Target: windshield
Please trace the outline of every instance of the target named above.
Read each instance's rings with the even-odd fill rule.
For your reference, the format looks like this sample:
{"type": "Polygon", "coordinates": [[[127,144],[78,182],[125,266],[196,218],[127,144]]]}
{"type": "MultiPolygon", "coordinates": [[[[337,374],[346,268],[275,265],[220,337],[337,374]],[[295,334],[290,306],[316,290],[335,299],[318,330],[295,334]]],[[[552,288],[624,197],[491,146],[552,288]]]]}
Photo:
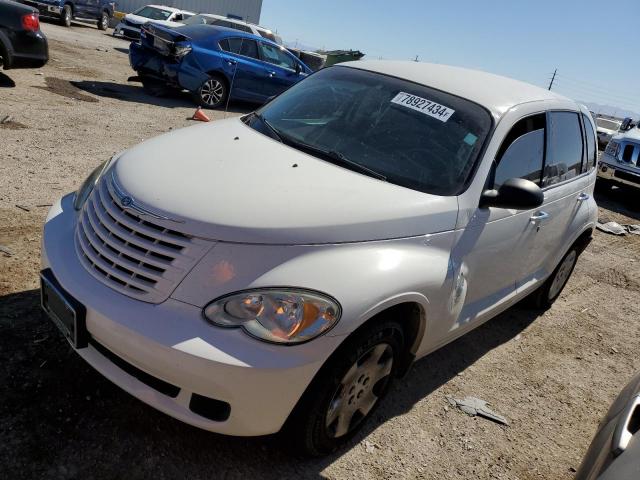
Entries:
{"type": "Polygon", "coordinates": [[[609,130],[613,130],[617,131],[620,127],[621,124],[617,122],[601,118],[597,118],[596,122],[598,127],[604,128],[609,130]]]}
{"type": "MultiPolygon", "coordinates": [[[[485,109],[471,101],[424,86],[384,75],[347,67],[338,66],[321,70],[294,86],[259,110],[258,117],[268,124],[273,136],[294,147],[328,161],[332,158],[343,159],[338,163],[347,168],[354,163],[363,168],[351,168],[364,174],[368,171],[389,182],[419,191],[440,195],[456,195],[463,189],[492,125],[491,117],[485,109]]],[[[268,134],[258,121],[248,124],[262,133],[268,134]]]]}
{"type": "Polygon", "coordinates": [[[167,20],[171,16],[172,12],[163,10],[148,6],[146,6],[132,13],[136,15],[154,20],[167,20]]]}

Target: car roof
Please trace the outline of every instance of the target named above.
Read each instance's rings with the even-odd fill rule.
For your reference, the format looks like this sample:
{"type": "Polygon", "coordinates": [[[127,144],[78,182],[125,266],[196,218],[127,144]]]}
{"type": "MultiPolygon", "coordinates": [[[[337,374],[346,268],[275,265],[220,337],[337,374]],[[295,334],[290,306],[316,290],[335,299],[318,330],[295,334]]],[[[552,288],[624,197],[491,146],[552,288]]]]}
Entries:
{"type": "Polygon", "coordinates": [[[216,25],[210,25],[198,24],[196,25],[187,25],[173,28],[175,30],[184,33],[188,36],[193,38],[194,36],[203,37],[228,38],[228,37],[245,38],[262,41],[263,42],[282,49],[283,47],[272,41],[259,35],[227,27],[216,25]]]}
{"type": "Polygon", "coordinates": [[[577,111],[581,110],[580,106],[574,101],[553,92],[530,84],[505,77],[481,71],[452,66],[411,61],[360,60],[342,63],[338,65],[361,69],[388,75],[421,84],[468,99],[485,107],[496,117],[500,117],[513,106],[528,102],[558,100],[568,102],[574,106],[577,111]]]}

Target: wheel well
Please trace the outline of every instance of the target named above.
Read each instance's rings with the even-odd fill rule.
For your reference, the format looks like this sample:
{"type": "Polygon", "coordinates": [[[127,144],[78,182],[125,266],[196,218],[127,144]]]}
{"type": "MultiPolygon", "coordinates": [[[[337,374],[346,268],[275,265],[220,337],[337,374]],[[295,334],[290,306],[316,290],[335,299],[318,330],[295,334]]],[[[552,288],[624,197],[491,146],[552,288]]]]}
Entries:
{"type": "Polygon", "coordinates": [[[69,2],[65,2],[64,6],[63,7],[68,5],[70,8],[73,15],[74,10],[74,6],[73,3],[69,2]]]}
{"type": "Polygon", "coordinates": [[[590,228],[581,233],[581,234],[571,246],[577,248],[579,254],[583,252],[588,246],[592,239],[593,232],[593,228],[590,228]]]}
{"type": "Polygon", "coordinates": [[[214,70],[212,71],[208,71],[207,74],[211,77],[216,77],[221,79],[225,84],[225,86],[227,90],[228,93],[229,91],[230,84],[225,74],[220,71],[214,70]]]}
{"type": "Polygon", "coordinates": [[[355,331],[357,331],[369,325],[373,322],[384,320],[394,320],[398,322],[403,330],[405,346],[399,370],[400,375],[406,374],[414,360],[419,346],[423,337],[426,325],[426,316],[423,307],[419,304],[415,302],[404,302],[390,307],[375,315],[369,319],[355,331]]]}

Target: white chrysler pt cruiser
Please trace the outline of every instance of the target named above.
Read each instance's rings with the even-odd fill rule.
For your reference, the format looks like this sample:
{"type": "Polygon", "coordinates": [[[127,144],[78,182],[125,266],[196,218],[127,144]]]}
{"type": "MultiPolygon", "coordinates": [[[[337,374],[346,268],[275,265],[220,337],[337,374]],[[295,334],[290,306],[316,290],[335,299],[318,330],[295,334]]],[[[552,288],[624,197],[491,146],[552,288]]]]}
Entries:
{"type": "Polygon", "coordinates": [[[86,362],[129,393],[169,415],[200,428],[231,435],[252,436],[287,431],[306,452],[318,455],[332,451],[356,432],[388,391],[393,379],[405,373],[412,362],[473,329],[527,296],[539,308],[549,307],[562,290],[595,225],[597,210],[592,195],[596,174],[596,132],[588,109],[544,89],[486,73],[426,63],[372,61],[347,63],[318,71],[252,114],[170,132],[123,152],[97,168],[76,193],[63,196],[50,210],[44,227],[41,282],[42,306],[86,362]]]}

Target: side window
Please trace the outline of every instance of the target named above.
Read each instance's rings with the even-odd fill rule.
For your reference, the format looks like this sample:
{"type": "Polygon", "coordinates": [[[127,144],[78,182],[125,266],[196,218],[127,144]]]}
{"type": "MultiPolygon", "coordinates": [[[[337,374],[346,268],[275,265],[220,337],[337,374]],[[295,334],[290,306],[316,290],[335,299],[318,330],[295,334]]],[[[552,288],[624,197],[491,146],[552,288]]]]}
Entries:
{"type": "Polygon", "coordinates": [[[597,154],[595,142],[595,133],[592,124],[590,120],[587,116],[583,114],[583,122],[585,127],[586,139],[587,160],[586,167],[585,171],[589,171],[595,167],[596,162],[597,158],[597,154]]]}
{"type": "Polygon", "coordinates": [[[266,62],[288,69],[295,70],[296,66],[295,60],[280,49],[280,48],[261,42],[260,47],[263,58],[266,62]]]}
{"type": "Polygon", "coordinates": [[[540,185],[544,154],[545,122],[545,114],[538,114],[521,120],[516,123],[506,137],[498,153],[494,181],[494,188],[498,188],[507,180],[513,178],[521,178],[529,180],[540,185]]]}
{"type": "Polygon", "coordinates": [[[258,49],[256,41],[248,39],[243,39],[240,54],[241,55],[257,59],[259,58],[258,49]]]}
{"type": "Polygon", "coordinates": [[[578,114],[573,112],[549,112],[549,118],[547,142],[547,151],[542,187],[555,184],[574,177],[580,173],[582,161],[582,135],[580,127],[578,114]]]}
{"type": "Polygon", "coordinates": [[[221,49],[227,52],[238,54],[240,54],[242,46],[242,38],[229,38],[225,39],[219,41],[219,45],[221,49]]]}

